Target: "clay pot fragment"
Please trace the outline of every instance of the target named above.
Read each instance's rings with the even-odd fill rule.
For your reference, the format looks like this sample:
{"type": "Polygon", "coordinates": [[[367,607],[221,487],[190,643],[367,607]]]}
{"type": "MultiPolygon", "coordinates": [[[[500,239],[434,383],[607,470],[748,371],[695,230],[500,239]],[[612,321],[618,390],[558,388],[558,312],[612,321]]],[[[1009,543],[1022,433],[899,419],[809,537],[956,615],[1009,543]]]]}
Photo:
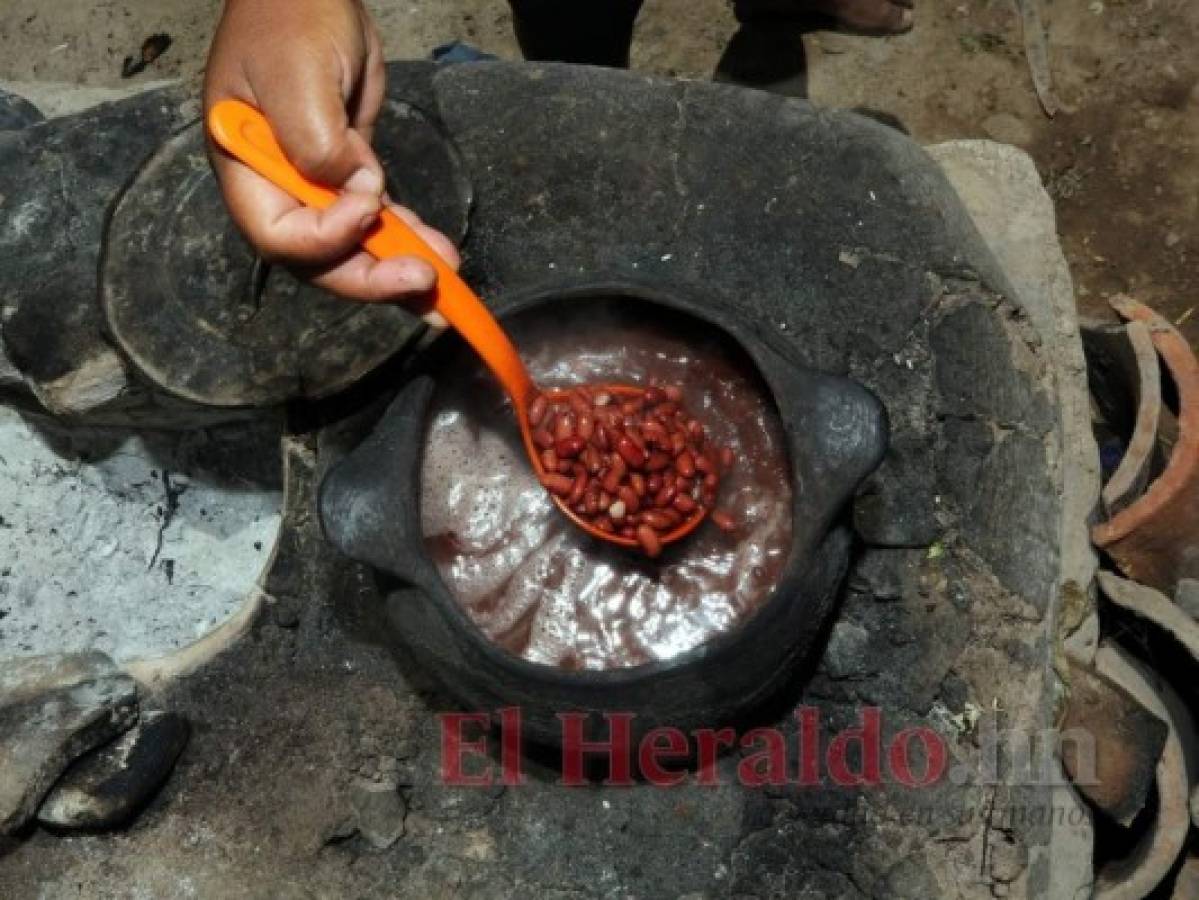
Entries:
{"type": "Polygon", "coordinates": [[[1092,540],[1115,560],[1124,575],[1172,595],[1180,579],[1199,577],[1199,531],[1194,526],[1199,519],[1199,363],[1185,338],[1165,318],[1129,297],[1117,296],[1110,301],[1123,318],[1144,324],[1178,391],[1178,438],[1163,472],[1151,483],[1140,498],[1092,529],[1092,540]]]}

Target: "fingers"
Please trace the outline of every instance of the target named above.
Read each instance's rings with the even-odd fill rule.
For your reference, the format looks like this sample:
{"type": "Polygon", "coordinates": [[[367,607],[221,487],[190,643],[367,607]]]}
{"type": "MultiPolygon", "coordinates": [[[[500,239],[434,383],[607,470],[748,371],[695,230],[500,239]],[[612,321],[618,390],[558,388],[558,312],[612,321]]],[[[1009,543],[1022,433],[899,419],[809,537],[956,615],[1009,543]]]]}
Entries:
{"type": "Polygon", "coordinates": [[[332,266],[322,269],[303,272],[315,285],[345,298],[363,302],[384,302],[409,301],[426,297],[434,285],[436,277],[432,266],[416,257],[397,257],[380,261],[364,252],[358,252],[332,266]]]}
{"type": "Polygon", "coordinates": [[[387,205],[391,211],[410,226],[430,247],[434,251],[454,269],[458,269],[461,263],[460,255],[456,246],[448,237],[441,232],[428,226],[416,213],[409,209],[387,200],[387,205]]]}
{"type": "Polygon", "coordinates": [[[303,206],[254,172],[225,156],[217,156],[214,162],[231,216],[247,239],[268,259],[295,265],[324,265],[344,257],[356,249],[363,236],[375,223],[381,204],[376,196],[360,193],[345,193],[329,208],[323,211],[303,206]]]}

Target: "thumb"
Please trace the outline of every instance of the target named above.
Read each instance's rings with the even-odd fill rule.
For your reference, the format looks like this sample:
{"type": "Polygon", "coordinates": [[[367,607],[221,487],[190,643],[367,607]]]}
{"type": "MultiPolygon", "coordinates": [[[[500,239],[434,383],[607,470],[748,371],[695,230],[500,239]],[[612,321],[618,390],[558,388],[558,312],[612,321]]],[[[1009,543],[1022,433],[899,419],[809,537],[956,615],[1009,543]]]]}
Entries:
{"type": "Polygon", "coordinates": [[[309,179],[325,185],[380,196],[385,186],[381,165],[364,136],[350,125],[345,103],[336,80],[314,66],[307,70],[293,73],[296,77],[287,91],[265,92],[260,93],[262,110],[272,125],[282,148],[292,163],[309,179]]]}

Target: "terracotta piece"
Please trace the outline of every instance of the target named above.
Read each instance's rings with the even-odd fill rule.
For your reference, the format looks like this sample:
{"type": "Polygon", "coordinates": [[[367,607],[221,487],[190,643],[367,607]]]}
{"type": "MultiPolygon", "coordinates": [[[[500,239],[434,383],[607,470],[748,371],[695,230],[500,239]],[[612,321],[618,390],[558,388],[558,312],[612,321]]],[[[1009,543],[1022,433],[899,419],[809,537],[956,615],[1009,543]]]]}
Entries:
{"type": "Polygon", "coordinates": [[[1199,363],[1184,337],[1169,323],[1151,309],[1125,296],[1117,296],[1110,301],[1119,314],[1128,320],[1144,323],[1149,329],[1154,345],[1176,384],[1178,397],[1178,440],[1164,470],[1137,501],[1092,529],[1092,540],[1114,559],[1126,576],[1172,595],[1179,579],[1199,576],[1199,447],[1199,363]]]}

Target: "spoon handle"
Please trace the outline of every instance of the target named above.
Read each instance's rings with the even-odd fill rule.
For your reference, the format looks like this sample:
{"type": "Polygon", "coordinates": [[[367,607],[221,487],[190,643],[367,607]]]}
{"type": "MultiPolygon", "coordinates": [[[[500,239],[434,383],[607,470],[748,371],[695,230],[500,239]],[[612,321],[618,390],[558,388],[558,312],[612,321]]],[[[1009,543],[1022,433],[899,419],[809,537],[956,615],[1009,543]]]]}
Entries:
{"type": "MultiPolygon", "coordinates": [[[[515,347],[480,299],[453,269],[405,222],[385,207],[379,217],[379,223],[362,239],[362,246],[376,258],[384,259],[402,255],[417,256],[433,266],[437,275],[431,310],[439,314],[464,337],[501,383],[519,412],[523,413],[534,387],[515,347]]],[[[221,148],[303,204],[325,210],[337,200],[338,192],[310,181],[293,166],[280,147],[267,119],[254,107],[239,100],[223,100],[213,106],[208,117],[209,132],[221,148]]]]}

